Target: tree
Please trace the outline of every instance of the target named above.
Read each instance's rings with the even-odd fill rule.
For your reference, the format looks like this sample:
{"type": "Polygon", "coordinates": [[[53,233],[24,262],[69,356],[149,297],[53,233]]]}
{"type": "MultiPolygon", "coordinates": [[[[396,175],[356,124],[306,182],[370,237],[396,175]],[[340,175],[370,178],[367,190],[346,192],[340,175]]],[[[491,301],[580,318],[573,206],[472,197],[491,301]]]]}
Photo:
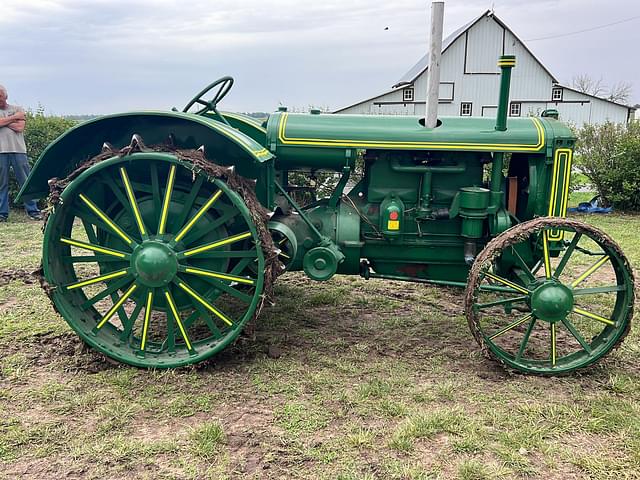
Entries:
{"type": "Polygon", "coordinates": [[[31,166],[37,160],[48,145],[65,132],[78,123],[76,121],[56,116],[46,116],[43,107],[39,106],[35,112],[31,111],[26,111],[26,126],[24,134],[28,154],[31,166]]]}
{"type": "Polygon", "coordinates": [[[609,100],[618,103],[625,103],[629,101],[632,91],[632,85],[628,82],[620,82],[613,84],[609,89],[604,83],[602,78],[595,80],[587,74],[581,74],[573,77],[571,84],[574,89],[580,92],[609,100]]]}
{"type": "Polygon", "coordinates": [[[608,100],[619,103],[627,104],[631,95],[632,87],[630,83],[626,82],[619,82],[614,84],[609,91],[608,100]]]}
{"type": "Polygon", "coordinates": [[[603,82],[602,78],[595,80],[587,74],[581,74],[573,77],[572,82],[572,87],[578,91],[584,93],[595,96],[603,96],[606,91],[606,87],[603,82]]]}

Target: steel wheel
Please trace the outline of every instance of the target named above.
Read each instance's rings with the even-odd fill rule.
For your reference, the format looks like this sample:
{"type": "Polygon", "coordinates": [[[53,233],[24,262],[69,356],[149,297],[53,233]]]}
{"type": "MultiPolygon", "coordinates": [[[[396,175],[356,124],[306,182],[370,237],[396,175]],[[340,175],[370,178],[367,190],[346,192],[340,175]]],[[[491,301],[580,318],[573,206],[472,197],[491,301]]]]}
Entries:
{"type": "Polygon", "coordinates": [[[509,367],[523,372],[550,375],[566,373],[591,365],[609,353],[628,333],[633,312],[634,294],[633,274],[628,261],[615,242],[600,230],[581,222],[558,218],[542,218],[521,224],[503,233],[490,242],[477,258],[470,273],[465,302],[465,309],[470,328],[485,354],[509,367]]]}
{"type": "Polygon", "coordinates": [[[258,307],[264,279],[264,258],[250,212],[241,198],[220,179],[209,179],[203,174],[196,174],[173,155],[162,153],[140,153],[121,158],[108,159],[89,168],[67,186],[46,225],[43,255],[44,276],[50,287],[50,295],[58,311],[85,342],[116,360],[136,366],[165,368],[195,363],[216,354],[234,340],[258,307]],[[257,264],[258,268],[248,269],[249,264],[257,264]]]}

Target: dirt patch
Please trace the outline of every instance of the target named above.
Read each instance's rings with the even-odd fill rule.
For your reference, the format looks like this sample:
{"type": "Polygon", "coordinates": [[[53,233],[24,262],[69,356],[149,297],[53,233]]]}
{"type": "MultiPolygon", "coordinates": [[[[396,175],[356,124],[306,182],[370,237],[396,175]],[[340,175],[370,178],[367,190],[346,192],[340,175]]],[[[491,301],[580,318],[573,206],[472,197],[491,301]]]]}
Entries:
{"type": "Polygon", "coordinates": [[[0,270],[0,286],[3,286],[17,280],[21,281],[26,284],[34,284],[38,282],[39,270],[31,271],[33,270],[18,268],[13,269],[9,268],[0,270]]]}
{"type": "Polygon", "coordinates": [[[255,405],[250,405],[240,411],[236,409],[225,418],[225,430],[228,430],[227,441],[231,456],[235,464],[233,470],[250,475],[260,472],[268,467],[265,463],[265,452],[261,446],[268,441],[273,422],[273,416],[263,408],[255,405]]]}
{"type": "Polygon", "coordinates": [[[5,478],[12,479],[37,480],[57,478],[63,478],[71,480],[78,480],[86,478],[86,474],[89,468],[75,463],[67,464],[67,459],[49,458],[39,458],[20,461],[3,467],[5,478]]]}
{"type": "Polygon", "coordinates": [[[93,350],[80,340],[78,336],[71,332],[62,334],[42,333],[34,333],[30,340],[21,344],[8,345],[4,348],[5,355],[22,351],[32,366],[47,366],[58,362],[66,372],[92,373],[122,367],[101,354],[93,350]]]}
{"type": "Polygon", "coordinates": [[[10,297],[4,302],[0,303],[0,314],[6,312],[10,310],[14,307],[20,303],[16,297],[10,297]]]}

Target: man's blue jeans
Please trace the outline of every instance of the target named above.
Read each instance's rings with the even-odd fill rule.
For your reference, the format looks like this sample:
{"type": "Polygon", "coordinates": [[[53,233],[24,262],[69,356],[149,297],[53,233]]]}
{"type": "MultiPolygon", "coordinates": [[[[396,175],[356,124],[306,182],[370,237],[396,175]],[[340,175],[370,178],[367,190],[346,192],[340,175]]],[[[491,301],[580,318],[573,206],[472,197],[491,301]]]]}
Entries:
{"type": "MultiPolygon", "coordinates": [[[[28,177],[30,170],[26,153],[0,153],[0,216],[7,218],[9,214],[9,200],[8,196],[9,174],[9,168],[12,167],[19,185],[22,186],[28,177]]],[[[35,214],[39,213],[37,205],[34,200],[24,202],[25,209],[28,214],[35,214]]]]}

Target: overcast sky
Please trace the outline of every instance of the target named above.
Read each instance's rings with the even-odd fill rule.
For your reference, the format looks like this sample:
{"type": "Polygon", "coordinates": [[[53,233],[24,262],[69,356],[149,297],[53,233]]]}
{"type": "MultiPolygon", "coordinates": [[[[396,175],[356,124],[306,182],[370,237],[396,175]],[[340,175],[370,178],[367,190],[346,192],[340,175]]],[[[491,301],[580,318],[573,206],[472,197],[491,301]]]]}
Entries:
{"type": "MultiPolygon", "coordinates": [[[[429,0],[326,0],[314,3],[297,0],[125,0],[3,0],[0,9],[0,83],[8,88],[11,102],[34,108],[40,103],[52,114],[100,114],[127,110],[181,108],[201,88],[222,75],[233,75],[237,82],[222,108],[237,111],[272,111],[279,105],[302,108],[310,106],[337,108],[388,90],[424,53],[428,43],[429,0]]],[[[624,81],[633,83],[632,104],[640,101],[640,18],[618,25],[556,39],[533,41],[526,40],[572,32],[640,16],[640,0],[447,0],[445,4],[445,36],[493,5],[496,13],[527,45],[561,82],[569,83],[574,75],[586,73],[609,84],[624,81]]]]}

